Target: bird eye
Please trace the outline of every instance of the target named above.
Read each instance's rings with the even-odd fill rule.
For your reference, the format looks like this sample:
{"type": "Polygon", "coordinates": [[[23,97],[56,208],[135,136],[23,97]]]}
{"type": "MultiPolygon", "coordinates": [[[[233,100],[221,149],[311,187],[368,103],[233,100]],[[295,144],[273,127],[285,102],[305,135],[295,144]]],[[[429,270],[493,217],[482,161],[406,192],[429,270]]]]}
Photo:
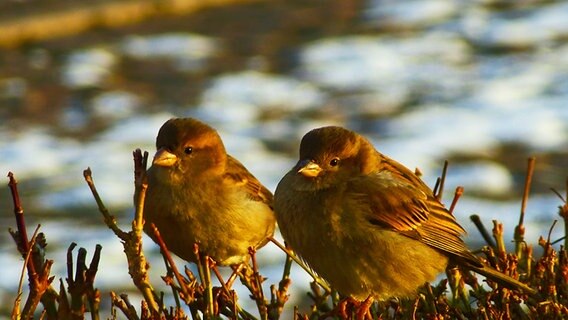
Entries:
{"type": "Polygon", "coordinates": [[[192,153],[193,152],[193,148],[191,147],[185,147],[184,149],[184,153],[188,155],[192,153]]]}
{"type": "Polygon", "coordinates": [[[338,165],[339,163],[339,158],[333,158],[329,163],[330,165],[334,167],[338,165]]]}

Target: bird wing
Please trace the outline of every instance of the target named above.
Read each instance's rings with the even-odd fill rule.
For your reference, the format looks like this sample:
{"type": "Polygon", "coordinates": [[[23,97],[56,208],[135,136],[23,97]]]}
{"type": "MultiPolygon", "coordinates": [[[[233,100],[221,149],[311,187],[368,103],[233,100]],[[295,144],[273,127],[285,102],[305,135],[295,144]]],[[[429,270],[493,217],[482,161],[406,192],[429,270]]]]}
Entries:
{"type": "Polygon", "coordinates": [[[347,189],[368,209],[365,217],[370,224],[396,231],[404,235],[418,240],[432,247],[463,258],[469,261],[478,261],[467,249],[461,237],[465,231],[443,205],[437,201],[430,190],[419,178],[406,168],[387,157],[381,164],[381,169],[366,175],[354,178],[347,189]]]}
{"type": "Polygon", "coordinates": [[[272,208],[273,200],[273,194],[265,187],[248,171],[244,165],[228,154],[226,173],[224,175],[224,179],[228,180],[237,185],[244,187],[249,197],[253,200],[265,203],[272,208]]]}

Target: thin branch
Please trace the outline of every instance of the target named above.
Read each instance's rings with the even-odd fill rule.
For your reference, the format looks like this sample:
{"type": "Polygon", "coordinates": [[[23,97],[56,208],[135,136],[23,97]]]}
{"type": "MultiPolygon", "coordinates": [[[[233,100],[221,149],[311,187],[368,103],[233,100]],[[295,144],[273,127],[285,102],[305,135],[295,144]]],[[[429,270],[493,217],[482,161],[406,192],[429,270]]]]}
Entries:
{"type": "Polygon", "coordinates": [[[452,202],[449,209],[450,214],[453,214],[453,212],[457,203],[463,194],[464,190],[465,189],[461,186],[458,186],[456,189],[452,202]]]}
{"type": "Polygon", "coordinates": [[[525,182],[523,195],[521,209],[519,219],[519,225],[523,225],[526,206],[528,200],[532,178],[534,172],[535,162],[535,157],[530,157],[528,160],[528,165],[525,182]]]}
{"type": "Polygon", "coordinates": [[[496,249],[496,245],[495,242],[491,236],[486,228],[478,215],[475,214],[470,216],[470,219],[474,224],[477,228],[486,243],[491,247],[495,249],[496,249]]]}
{"type": "Polygon", "coordinates": [[[162,238],[160,233],[155,224],[151,223],[151,229],[158,244],[161,250],[162,255],[165,257],[169,265],[172,270],[177,281],[178,281],[179,287],[182,292],[184,296],[184,300],[187,304],[192,301],[188,300],[190,296],[185,285],[184,279],[181,275],[165,243],[162,238]]]}
{"type": "Polygon", "coordinates": [[[12,319],[20,319],[21,317],[19,308],[23,290],[23,281],[26,268],[28,265],[32,253],[32,249],[35,243],[38,232],[40,228],[40,225],[38,225],[35,230],[33,234],[32,238],[30,242],[30,246],[25,256],[24,263],[21,270],[18,288],[17,295],[14,305],[12,313],[12,319]]]}
{"type": "Polygon", "coordinates": [[[332,291],[329,285],[324,280],[314,273],[312,269],[308,266],[290,250],[280,243],[272,237],[267,238],[284,252],[312,277],[316,283],[324,289],[327,293],[331,293],[332,291]]]}
{"type": "Polygon", "coordinates": [[[215,312],[211,279],[211,273],[209,267],[209,258],[207,255],[200,253],[199,246],[196,242],[194,245],[194,251],[196,258],[196,263],[198,268],[198,272],[201,280],[202,285],[204,288],[204,296],[206,305],[205,312],[205,318],[210,318],[214,316],[215,312]]]}
{"type": "MultiPolygon", "coordinates": [[[[124,250],[128,261],[129,273],[138,289],[140,290],[154,315],[157,316],[160,314],[160,309],[156,301],[156,296],[148,278],[147,269],[149,265],[142,251],[143,207],[147,185],[145,179],[140,179],[138,174],[135,177],[135,182],[137,182],[135,190],[135,218],[132,223],[132,230],[128,233],[123,231],[117,226],[115,218],[108,211],[104,205],[97,191],[92,178],[90,169],[89,168],[84,171],[84,176],[86,181],[89,186],[101,212],[105,218],[105,222],[110,229],[123,241],[124,250]]],[[[140,166],[139,161],[143,157],[141,152],[138,148],[134,153],[135,167],[140,166]]],[[[142,174],[144,177],[145,168],[142,174]]]]}
{"type": "Polygon", "coordinates": [[[90,168],[87,168],[83,173],[84,178],[88,185],[94,197],[97,204],[99,210],[103,215],[105,224],[114,232],[116,236],[120,238],[122,241],[126,241],[128,234],[119,228],[116,222],[116,218],[112,215],[109,212],[106,208],[94,184],[92,177],[92,173],[90,168]]]}
{"type": "Polygon", "coordinates": [[[437,188],[437,193],[435,193],[435,196],[437,200],[441,202],[443,200],[442,199],[444,188],[447,173],[448,165],[448,160],[444,161],[444,164],[441,177],[440,178],[439,188],[437,188]]]}
{"type": "MultiPolygon", "coordinates": [[[[17,181],[13,173],[9,171],[8,175],[9,181],[8,185],[11,192],[14,208],[14,212],[18,230],[17,231],[9,230],[12,236],[22,257],[26,257],[29,251],[31,251],[31,259],[27,259],[28,280],[30,287],[30,292],[22,311],[22,317],[26,319],[32,317],[40,301],[42,302],[46,311],[49,319],[55,318],[56,302],[57,294],[51,294],[54,290],[50,286],[53,278],[48,277],[53,261],[44,259],[41,248],[42,241],[36,241],[31,245],[28,239],[26,226],[24,216],[24,212],[19,195],[17,185],[17,181]],[[41,247],[35,246],[39,242],[41,247]],[[46,292],[50,294],[44,296],[46,292]]],[[[42,239],[41,232],[37,236],[38,240],[42,239]]]]}
{"type": "MultiPolygon", "coordinates": [[[[558,213],[562,218],[564,222],[564,228],[565,234],[568,234],[568,177],[566,180],[566,197],[563,197],[557,190],[553,189],[552,190],[560,199],[562,201],[562,205],[558,207],[560,208],[558,213]]],[[[555,241],[553,244],[558,242],[564,240],[564,247],[568,249],[568,237],[565,236],[560,239],[555,241]]]]}
{"type": "MultiPolygon", "coordinates": [[[[21,203],[17,186],[17,181],[13,173],[9,171],[8,175],[9,181],[8,185],[10,189],[14,208],[14,212],[17,226],[18,240],[16,241],[21,253],[24,255],[30,250],[30,245],[28,239],[24,216],[24,211],[21,203]]],[[[28,272],[30,284],[34,282],[37,284],[37,275],[35,266],[33,263],[33,259],[29,259],[28,272]]]]}
{"type": "Polygon", "coordinates": [[[251,258],[252,262],[252,268],[253,274],[252,280],[254,283],[254,287],[256,287],[256,290],[252,291],[253,297],[257,305],[261,319],[268,319],[268,313],[266,301],[262,285],[263,279],[258,270],[258,266],[256,258],[256,251],[253,247],[249,247],[249,254],[251,258]]]}
{"type": "Polygon", "coordinates": [[[518,257],[522,258],[522,247],[525,243],[524,238],[525,232],[524,219],[526,207],[528,200],[532,178],[534,172],[535,162],[535,157],[530,157],[528,160],[528,166],[526,176],[521,208],[518,225],[515,228],[514,234],[515,246],[515,252],[518,257]]]}

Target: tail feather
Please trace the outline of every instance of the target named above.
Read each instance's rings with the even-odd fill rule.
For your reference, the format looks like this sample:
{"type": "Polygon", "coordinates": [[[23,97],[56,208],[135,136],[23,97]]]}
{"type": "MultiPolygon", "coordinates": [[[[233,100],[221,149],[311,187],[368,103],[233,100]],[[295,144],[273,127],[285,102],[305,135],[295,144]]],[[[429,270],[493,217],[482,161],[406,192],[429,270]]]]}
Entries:
{"type": "Polygon", "coordinates": [[[509,276],[490,267],[486,266],[467,265],[466,267],[470,270],[480,274],[486,277],[491,280],[496,282],[508,288],[513,289],[519,289],[530,295],[535,295],[538,291],[521,282],[509,276]]]}

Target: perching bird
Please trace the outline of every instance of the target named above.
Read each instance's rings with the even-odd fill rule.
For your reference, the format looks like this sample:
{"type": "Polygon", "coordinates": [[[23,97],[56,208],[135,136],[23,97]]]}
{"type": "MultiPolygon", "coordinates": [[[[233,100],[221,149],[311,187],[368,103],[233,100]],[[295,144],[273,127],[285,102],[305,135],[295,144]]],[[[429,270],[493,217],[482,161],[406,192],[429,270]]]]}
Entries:
{"type": "Polygon", "coordinates": [[[288,245],[317,273],[341,293],[360,300],[370,297],[382,300],[392,297],[401,297],[413,295],[420,286],[433,279],[445,269],[449,262],[463,265],[492,279],[531,291],[527,286],[493,269],[484,266],[466,247],[461,237],[464,230],[420,178],[407,168],[377,151],[370,142],[359,134],[340,127],[323,127],[309,132],[303,137],[300,147],[300,158],[295,167],[282,178],[275,191],[274,206],[280,230],[288,245]]]}
{"type": "Polygon", "coordinates": [[[154,237],[150,229],[150,222],[155,224],[169,250],[185,260],[195,262],[194,244],[197,243],[201,252],[213,258],[218,264],[225,265],[237,264],[247,260],[249,247],[259,248],[266,244],[267,238],[273,235],[275,224],[275,217],[272,208],[273,196],[239,161],[226,153],[223,143],[216,130],[197,120],[190,118],[169,119],[160,129],[156,141],[157,151],[147,172],[148,184],[144,208],[145,230],[150,237],[154,237]]]}

